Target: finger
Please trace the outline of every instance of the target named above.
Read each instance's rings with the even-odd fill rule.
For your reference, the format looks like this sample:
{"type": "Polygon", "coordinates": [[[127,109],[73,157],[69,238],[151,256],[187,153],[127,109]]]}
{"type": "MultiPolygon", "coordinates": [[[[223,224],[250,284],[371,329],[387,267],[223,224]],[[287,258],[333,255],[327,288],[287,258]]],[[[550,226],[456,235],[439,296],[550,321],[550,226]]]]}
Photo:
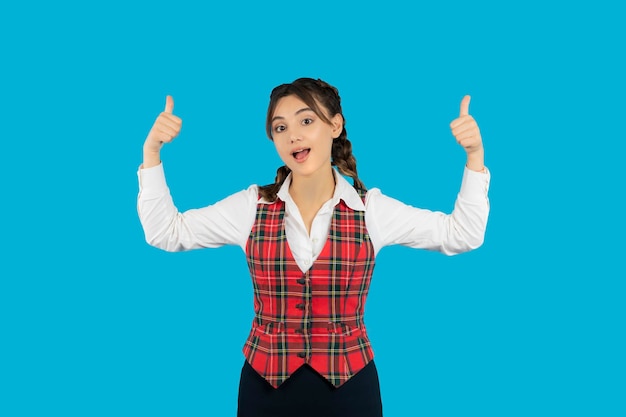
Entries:
{"type": "Polygon", "coordinates": [[[474,123],[469,123],[465,124],[462,124],[452,129],[452,131],[453,135],[458,136],[456,135],[462,134],[466,132],[475,132],[479,129],[477,129],[477,125],[474,123]]]}
{"type": "Polygon", "coordinates": [[[461,116],[450,123],[450,127],[453,129],[465,124],[471,124],[475,123],[475,121],[471,115],[464,115],[466,116],[461,116]]]}
{"type": "Polygon", "coordinates": [[[174,101],[172,96],[168,95],[166,97],[166,103],[164,112],[167,113],[173,113],[174,105],[174,101]]]}
{"type": "Polygon", "coordinates": [[[469,106],[471,98],[469,95],[467,95],[462,99],[460,107],[460,117],[464,116],[469,115],[469,106]]]}
{"type": "Polygon", "coordinates": [[[170,126],[164,126],[162,125],[157,127],[157,131],[160,133],[162,133],[172,137],[174,137],[178,135],[179,131],[178,129],[169,127],[170,126]]]}
{"type": "Polygon", "coordinates": [[[455,137],[458,143],[468,140],[471,140],[477,138],[477,135],[474,133],[469,132],[457,136],[455,137]]]}
{"type": "Polygon", "coordinates": [[[173,115],[168,113],[163,112],[158,119],[158,122],[164,124],[171,126],[176,126],[180,127],[182,124],[182,120],[176,116],[173,115]]]}

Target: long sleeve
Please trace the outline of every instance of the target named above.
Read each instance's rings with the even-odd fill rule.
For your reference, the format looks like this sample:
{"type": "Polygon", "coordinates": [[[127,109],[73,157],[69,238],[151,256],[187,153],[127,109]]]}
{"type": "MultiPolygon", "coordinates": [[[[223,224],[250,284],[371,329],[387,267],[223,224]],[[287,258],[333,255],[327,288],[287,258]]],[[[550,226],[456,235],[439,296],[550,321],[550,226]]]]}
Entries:
{"type": "Polygon", "coordinates": [[[484,173],[475,172],[465,168],[460,191],[457,196],[453,210],[451,214],[413,207],[385,195],[377,189],[369,190],[366,202],[366,219],[376,252],[385,246],[398,244],[410,247],[438,251],[447,255],[453,255],[475,249],[483,244],[489,212],[488,192],[490,179],[489,170],[484,173]]]}
{"type": "Polygon", "coordinates": [[[244,247],[253,222],[258,198],[257,189],[255,185],[229,196],[224,199],[206,207],[179,212],[173,201],[166,182],[162,164],[154,167],[138,170],[139,190],[137,202],[138,215],[144,231],[146,240],[151,245],[167,251],[181,251],[202,248],[211,248],[227,245],[238,245],[244,247]]]}

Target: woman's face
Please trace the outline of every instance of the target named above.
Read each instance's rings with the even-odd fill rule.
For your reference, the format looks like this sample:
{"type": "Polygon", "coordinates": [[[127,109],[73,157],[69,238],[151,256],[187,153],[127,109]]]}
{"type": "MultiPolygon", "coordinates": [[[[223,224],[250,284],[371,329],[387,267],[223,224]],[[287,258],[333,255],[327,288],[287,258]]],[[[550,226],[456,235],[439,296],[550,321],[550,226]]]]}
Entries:
{"type": "Polygon", "coordinates": [[[281,98],[278,102],[274,112],[271,125],[274,144],[280,157],[288,168],[292,171],[294,176],[313,176],[330,167],[332,144],[333,140],[341,134],[343,127],[343,119],[340,113],[331,118],[327,115],[330,120],[330,124],[325,122],[297,96],[291,95],[281,98]]]}

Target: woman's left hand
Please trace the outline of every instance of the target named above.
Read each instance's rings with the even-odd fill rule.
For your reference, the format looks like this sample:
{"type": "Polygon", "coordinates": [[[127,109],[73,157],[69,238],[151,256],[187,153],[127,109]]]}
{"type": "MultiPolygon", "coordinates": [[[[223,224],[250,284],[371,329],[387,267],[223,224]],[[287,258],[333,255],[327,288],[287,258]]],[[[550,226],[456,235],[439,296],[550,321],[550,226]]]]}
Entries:
{"type": "MultiPolygon", "coordinates": [[[[481,134],[477,123],[469,113],[470,96],[466,95],[461,101],[459,117],[454,120],[449,125],[456,140],[465,150],[468,157],[468,161],[478,162],[483,160],[484,156],[484,152],[481,134]]],[[[477,168],[482,169],[482,167],[475,166],[477,168]]],[[[478,165],[483,165],[479,163],[478,165]]],[[[470,166],[467,167],[474,168],[470,166]]]]}

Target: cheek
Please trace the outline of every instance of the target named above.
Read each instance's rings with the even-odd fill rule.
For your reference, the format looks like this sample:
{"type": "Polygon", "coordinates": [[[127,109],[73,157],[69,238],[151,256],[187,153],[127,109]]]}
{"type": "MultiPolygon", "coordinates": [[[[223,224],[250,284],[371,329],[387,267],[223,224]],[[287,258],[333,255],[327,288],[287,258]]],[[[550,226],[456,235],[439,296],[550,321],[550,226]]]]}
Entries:
{"type": "Polygon", "coordinates": [[[289,156],[289,148],[280,144],[279,144],[275,141],[274,143],[275,149],[281,159],[285,162],[287,161],[287,157],[289,156]]]}
{"type": "Polygon", "coordinates": [[[332,138],[332,136],[329,136],[327,140],[326,144],[329,150],[329,152],[332,152],[333,142],[334,144],[335,139],[332,138]]]}

